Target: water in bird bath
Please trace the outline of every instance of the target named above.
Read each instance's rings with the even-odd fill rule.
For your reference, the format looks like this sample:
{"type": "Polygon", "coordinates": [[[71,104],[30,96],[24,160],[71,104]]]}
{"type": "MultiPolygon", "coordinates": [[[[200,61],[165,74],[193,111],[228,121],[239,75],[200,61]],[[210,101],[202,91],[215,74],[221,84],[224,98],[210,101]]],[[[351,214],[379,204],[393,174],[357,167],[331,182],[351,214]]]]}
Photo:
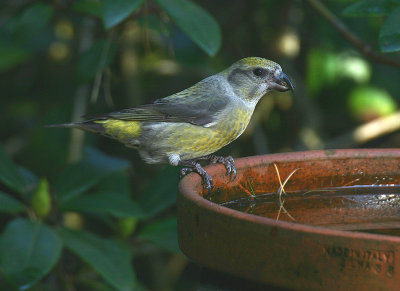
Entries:
{"type": "Polygon", "coordinates": [[[251,214],[279,220],[324,227],[334,229],[367,232],[394,235],[400,236],[400,185],[387,184],[385,185],[360,185],[328,188],[316,189],[311,191],[293,192],[287,193],[280,199],[278,193],[270,193],[253,196],[255,197],[248,196],[237,200],[225,202],[220,204],[226,207],[251,214]],[[282,200],[284,208],[280,207],[282,200]]]}

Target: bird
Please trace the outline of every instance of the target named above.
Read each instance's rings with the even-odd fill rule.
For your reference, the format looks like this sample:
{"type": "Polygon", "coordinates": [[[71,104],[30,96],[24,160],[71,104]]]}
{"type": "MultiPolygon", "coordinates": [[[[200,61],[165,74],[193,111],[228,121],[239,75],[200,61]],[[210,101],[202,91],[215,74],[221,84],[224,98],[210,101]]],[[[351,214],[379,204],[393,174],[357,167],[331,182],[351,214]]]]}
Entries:
{"type": "Polygon", "coordinates": [[[198,173],[201,177],[203,186],[210,191],[213,187],[212,178],[199,162],[207,160],[209,164],[220,163],[226,167],[226,175],[231,175],[235,179],[237,173],[233,156],[224,157],[213,154],[239,137],[247,127],[256,106],[260,99],[270,91],[293,91],[294,87],[290,79],[282,70],[280,65],[268,59],[257,57],[246,57],[236,62],[223,71],[202,80],[187,89],[166,97],[156,100],[151,103],[109,113],[88,115],[85,121],[51,125],[49,127],[77,128],[85,131],[97,133],[121,142],[127,146],[138,150],[142,159],[149,164],[168,163],[174,166],[182,166],[180,173],[181,178],[191,172],[198,173]]]}

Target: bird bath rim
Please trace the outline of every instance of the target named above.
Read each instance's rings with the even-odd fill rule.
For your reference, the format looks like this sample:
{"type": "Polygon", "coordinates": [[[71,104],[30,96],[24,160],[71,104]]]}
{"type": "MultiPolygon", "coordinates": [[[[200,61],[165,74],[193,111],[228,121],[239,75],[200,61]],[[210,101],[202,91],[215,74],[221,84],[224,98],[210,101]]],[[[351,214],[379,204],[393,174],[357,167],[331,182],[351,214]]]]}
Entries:
{"type": "MultiPolygon", "coordinates": [[[[400,279],[398,270],[400,263],[400,237],[387,235],[339,230],[272,219],[241,212],[219,205],[202,197],[206,192],[202,187],[200,177],[196,174],[190,174],[180,181],[178,200],[178,238],[181,249],[187,256],[208,267],[260,282],[288,288],[334,290],[360,288],[363,283],[382,288],[393,287],[400,279]],[[388,260],[382,265],[385,273],[379,272],[373,274],[367,270],[347,269],[341,265],[357,258],[344,257],[335,253],[346,248],[350,251],[376,251],[388,260]]],[[[273,179],[266,174],[266,169],[276,162],[283,171],[282,180],[293,170],[293,165],[304,163],[307,167],[293,175],[294,180],[301,181],[302,175],[308,176],[310,185],[315,186],[315,181],[313,174],[317,169],[321,175],[333,175],[337,173],[351,173],[356,170],[363,174],[374,173],[378,169],[391,174],[395,177],[396,184],[400,184],[400,149],[348,149],[298,152],[258,156],[236,159],[236,164],[238,175],[235,181],[231,181],[223,165],[212,165],[205,168],[213,178],[215,187],[226,189],[234,188],[248,177],[259,176],[254,178],[268,188],[273,179]]],[[[369,258],[359,261],[375,266],[379,263],[369,258]]],[[[338,182],[334,179],[333,183],[340,183],[342,176],[338,174],[338,182]]],[[[276,181],[273,189],[278,189],[276,181]]]]}

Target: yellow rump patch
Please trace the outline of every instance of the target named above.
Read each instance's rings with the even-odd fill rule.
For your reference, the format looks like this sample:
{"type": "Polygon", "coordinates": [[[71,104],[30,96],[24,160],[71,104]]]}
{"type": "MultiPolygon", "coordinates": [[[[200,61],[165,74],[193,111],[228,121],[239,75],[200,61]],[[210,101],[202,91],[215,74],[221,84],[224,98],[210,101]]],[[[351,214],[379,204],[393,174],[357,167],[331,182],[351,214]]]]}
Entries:
{"type": "Polygon", "coordinates": [[[128,139],[135,138],[136,138],[140,135],[141,131],[141,123],[137,121],[128,121],[120,120],[111,119],[107,120],[101,120],[95,121],[93,122],[102,124],[105,129],[105,134],[113,137],[119,140],[124,141],[128,139]]]}

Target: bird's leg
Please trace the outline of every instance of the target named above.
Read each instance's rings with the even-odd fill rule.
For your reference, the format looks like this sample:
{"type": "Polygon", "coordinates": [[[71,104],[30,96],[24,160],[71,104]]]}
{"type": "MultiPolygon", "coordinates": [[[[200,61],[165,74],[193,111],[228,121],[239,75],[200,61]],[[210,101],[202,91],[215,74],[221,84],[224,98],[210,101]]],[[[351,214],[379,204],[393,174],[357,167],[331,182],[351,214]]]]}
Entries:
{"type": "Polygon", "coordinates": [[[195,172],[199,174],[200,175],[202,179],[202,183],[209,192],[213,187],[212,180],[212,178],[197,161],[197,159],[195,160],[183,160],[179,161],[178,165],[180,165],[184,167],[185,168],[182,168],[180,172],[180,176],[181,178],[187,174],[191,172],[195,172]]]}
{"type": "Polygon", "coordinates": [[[210,164],[221,163],[226,166],[227,171],[226,175],[232,175],[233,173],[233,180],[235,179],[237,174],[235,164],[235,162],[232,156],[225,157],[213,155],[208,155],[195,159],[198,160],[208,160],[210,164]]]}

